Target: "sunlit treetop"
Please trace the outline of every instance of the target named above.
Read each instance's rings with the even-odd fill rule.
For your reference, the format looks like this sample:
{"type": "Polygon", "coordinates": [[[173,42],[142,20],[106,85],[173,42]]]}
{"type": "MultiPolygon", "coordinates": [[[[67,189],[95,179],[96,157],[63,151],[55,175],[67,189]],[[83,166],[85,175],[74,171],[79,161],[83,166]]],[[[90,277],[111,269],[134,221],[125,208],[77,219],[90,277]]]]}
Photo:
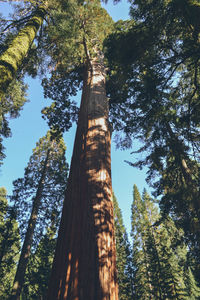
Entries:
{"type": "Polygon", "coordinates": [[[69,70],[85,62],[87,55],[90,56],[94,55],[94,46],[102,50],[102,43],[105,38],[112,30],[113,22],[111,18],[108,14],[105,9],[101,8],[101,5],[99,1],[85,1],[82,3],[71,0],[66,2],[61,2],[61,4],[52,14],[53,22],[48,27],[46,32],[48,35],[47,41],[50,45],[49,49],[49,53],[54,60],[56,64],[63,64],[70,69],[69,70]]]}
{"type": "Polygon", "coordinates": [[[61,5],[54,11],[52,11],[52,21],[45,29],[44,47],[46,55],[50,57],[48,66],[51,76],[43,80],[43,84],[45,96],[54,100],[53,104],[43,110],[44,117],[48,118],[50,126],[54,123],[54,127],[59,127],[63,130],[67,130],[71,124],[71,122],[76,114],[77,110],[74,104],[70,99],[71,96],[75,96],[82,84],[85,66],[90,64],[91,59],[95,57],[97,52],[103,54],[103,42],[107,35],[112,32],[114,21],[102,7],[99,1],[89,1],[79,2],[71,0],[67,2],[61,2],[61,5]]]}

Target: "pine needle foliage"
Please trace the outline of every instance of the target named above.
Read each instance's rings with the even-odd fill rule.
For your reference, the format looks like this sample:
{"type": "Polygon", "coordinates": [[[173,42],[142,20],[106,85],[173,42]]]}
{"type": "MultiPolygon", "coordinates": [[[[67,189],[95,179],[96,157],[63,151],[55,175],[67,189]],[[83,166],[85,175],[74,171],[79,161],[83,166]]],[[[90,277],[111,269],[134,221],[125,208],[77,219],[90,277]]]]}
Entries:
{"type": "Polygon", "coordinates": [[[49,224],[51,221],[51,212],[57,207],[59,214],[62,206],[63,196],[66,184],[68,167],[65,156],[65,151],[66,147],[62,138],[57,140],[52,137],[52,133],[49,131],[46,135],[37,142],[26,168],[25,167],[24,177],[18,179],[13,182],[13,193],[10,200],[13,201],[17,210],[17,214],[20,225],[22,237],[24,236],[27,225],[27,220],[31,212],[33,202],[35,198],[47,154],[49,150],[49,155],[47,164],[47,168],[45,172],[45,177],[42,188],[42,192],[39,211],[38,222],[38,226],[37,224],[38,231],[36,235],[39,239],[45,228],[45,224],[49,224]]]}
{"type": "Polygon", "coordinates": [[[41,239],[35,250],[31,255],[30,258],[27,269],[24,287],[22,293],[22,299],[46,299],[47,289],[53,261],[56,244],[56,234],[59,227],[54,225],[55,219],[53,216],[51,225],[47,229],[45,235],[41,239]]]}
{"type": "Polygon", "coordinates": [[[144,190],[142,198],[136,186],[134,186],[134,198],[132,208],[132,227],[133,249],[134,283],[135,299],[191,299],[193,292],[198,299],[199,288],[190,267],[188,259],[188,251],[186,246],[183,241],[183,231],[177,229],[171,218],[169,217],[162,222],[159,221],[161,217],[153,199],[151,199],[147,192],[144,190]],[[189,281],[187,280],[188,276],[191,277],[189,281]],[[192,291],[189,289],[193,286],[192,291]]]}
{"type": "Polygon", "coordinates": [[[52,15],[54,23],[49,25],[46,29],[47,38],[44,42],[44,46],[47,50],[46,52],[51,58],[50,69],[51,67],[51,77],[43,78],[44,95],[54,100],[50,107],[43,108],[43,118],[47,120],[49,126],[62,131],[68,130],[71,125],[71,121],[76,120],[78,111],[75,104],[70,98],[77,95],[78,90],[82,88],[84,73],[87,61],[95,57],[97,51],[102,52],[104,39],[112,30],[114,22],[105,10],[101,6],[100,1],[77,1],[71,0],[67,2],[62,1],[52,15]]]}
{"type": "Polygon", "coordinates": [[[123,223],[123,220],[121,211],[118,204],[117,199],[113,193],[114,216],[115,231],[116,247],[117,261],[116,259],[118,276],[119,292],[119,299],[124,300],[132,299],[133,288],[132,284],[133,278],[132,279],[133,274],[131,258],[131,249],[127,234],[126,229],[123,223]]]}
{"type": "Polygon", "coordinates": [[[129,163],[134,167],[142,168],[148,166],[147,181],[155,189],[154,197],[162,196],[161,208],[165,215],[171,214],[176,224],[184,229],[187,244],[193,247],[195,256],[199,262],[200,203],[199,190],[199,164],[200,160],[199,151],[199,119],[197,115],[199,110],[199,25],[197,15],[199,11],[199,1],[144,1],[136,0],[131,2],[131,21],[118,22],[114,30],[104,43],[106,55],[110,71],[107,86],[107,92],[110,99],[111,109],[111,118],[114,128],[120,133],[115,136],[118,146],[122,148],[132,147],[134,139],[140,141],[139,148],[133,148],[134,161],[129,163]]]}
{"type": "Polygon", "coordinates": [[[7,299],[12,287],[12,283],[14,279],[16,269],[16,265],[19,258],[20,244],[20,237],[18,224],[16,220],[16,213],[15,208],[8,205],[7,194],[5,188],[0,188],[0,206],[1,210],[0,217],[0,298],[3,300],[7,299]]]}

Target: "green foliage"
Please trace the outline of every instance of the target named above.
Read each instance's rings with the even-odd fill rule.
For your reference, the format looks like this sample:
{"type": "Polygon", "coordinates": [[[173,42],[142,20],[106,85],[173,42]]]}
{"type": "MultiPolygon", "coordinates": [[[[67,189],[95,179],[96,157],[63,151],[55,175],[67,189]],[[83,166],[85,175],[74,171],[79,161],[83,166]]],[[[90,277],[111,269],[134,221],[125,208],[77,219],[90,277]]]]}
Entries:
{"type": "Polygon", "coordinates": [[[134,295],[135,299],[146,299],[150,297],[151,293],[151,288],[150,275],[148,270],[148,266],[146,249],[144,241],[145,227],[144,221],[145,221],[143,214],[144,209],[142,200],[138,190],[134,184],[133,200],[134,198],[133,203],[131,209],[132,213],[131,220],[131,234],[133,241],[133,255],[134,277],[134,283],[133,281],[134,289],[134,295]]]}
{"type": "Polygon", "coordinates": [[[170,123],[176,131],[188,141],[193,144],[198,143],[195,139],[198,134],[197,126],[199,121],[194,114],[193,105],[197,108],[198,88],[196,81],[199,73],[195,55],[193,51],[198,42],[189,43],[186,47],[186,37],[192,37],[192,33],[188,27],[184,27],[178,23],[176,13],[172,14],[171,1],[151,1],[147,2],[141,1],[133,1],[133,12],[135,20],[126,24],[126,28],[121,24],[121,30],[117,29],[111,35],[106,43],[106,53],[110,66],[110,78],[108,82],[108,94],[111,100],[111,110],[117,129],[124,130],[125,134],[136,137],[146,144],[154,143],[159,141],[159,147],[163,146],[160,141],[163,134],[166,135],[166,123],[170,123]],[[117,115],[122,116],[118,121],[117,115]],[[190,52],[187,50],[190,44],[190,52]],[[127,51],[133,54],[128,55],[127,51]],[[158,132],[156,137],[155,131],[158,132]]]}
{"type": "Polygon", "coordinates": [[[161,217],[154,202],[149,196],[145,190],[141,199],[141,197],[136,186],[134,186],[134,198],[132,208],[132,227],[133,249],[134,283],[135,295],[135,299],[146,299],[150,297],[153,299],[191,299],[193,292],[198,298],[200,295],[198,286],[191,271],[188,259],[188,251],[186,246],[183,241],[183,230],[177,229],[171,218],[169,217],[161,221],[161,217]],[[188,276],[192,279],[187,280],[188,276]]]}
{"type": "Polygon", "coordinates": [[[65,157],[65,145],[62,138],[57,140],[52,138],[52,135],[49,131],[45,137],[41,138],[34,149],[24,173],[24,177],[18,179],[13,182],[14,187],[11,201],[14,201],[17,212],[17,217],[19,221],[22,237],[25,234],[27,226],[27,221],[30,215],[34,199],[35,199],[47,153],[49,150],[49,155],[44,180],[42,187],[39,211],[34,238],[34,245],[37,244],[45,230],[46,226],[50,224],[52,212],[55,211],[56,218],[55,222],[59,222],[59,218],[62,207],[62,205],[66,184],[68,168],[65,157]]]}
{"type": "Polygon", "coordinates": [[[93,47],[98,47],[101,51],[103,41],[108,34],[112,31],[113,22],[111,18],[108,14],[105,9],[101,8],[101,4],[98,0],[92,1],[86,1],[83,3],[71,0],[66,3],[62,4],[52,14],[55,21],[54,24],[48,26],[47,30],[48,36],[47,42],[50,43],[54,42],[59,47],[52,46],[49,51],[56,64],[61,64],[66,66],[66,71],[73,70],[74,66],[78,67],[86,62],[87,56],[95,55],[93,47]],[[87,47],[87,52],[85,51],[85,47],[87,47]]]}
{"type": "Polygon", "coordinates": [[[26,279],[23,290],[22,295],[22,299],[46,299],[46,295],[49,279],[50,274],[53,261],[54,253],[56,245],[56,241],[55,234],[58,228],[57,229],[53,223],[47,230],[46,234],[42,237],[36,249],[32,254],[30,258],[26,274],[26,279]]]}
{"type": "Polygon", "coordinates": [[[153,0],[143,1],[131,1],[131,14],[134,20],[127,22],[119,22],[113,32],[104,43],[106,56],[110,70],[108,74],[107,93],[110,100],[110,118],[114,127],[119,133],[116,137],[117,144],[122,148],[131,147],[134,139],[139,140],[140,149],[134,149],[136,163],[129,163],[135,167],[149,166],[147,180],[154,189],[156,197],[161,195],[161,209],[166,214],[171,213],[176,225],[182,227],[185,232],[187,243],[191,243],[199,262],[199,252],[200,246],[199,241],[200,223],[199,180],[199,128],[200,124],[199,115],[199,30],[197,14],[199,7],[198,1],[157,1],[153,0]]]}
{"type": "Polygon", "coordinates": [[[52,86],[48,79],[43,79],[42,84],[44,88],[44,96],[52,99],[53,100],[52,104],[48,107],[46,107],[42,110],[43,118],[47,120],[49,126],[58,132],[61,131],[63,132],[68,130],[71,126],[73,121],[77,120],[78,110],[75,102],[70,100],[70,96],[76,96],[77,90],[81,87],[83,67],[75,69],[68,74],[65,72],[67,71],[60,66],[52,73],[51,81],[55,82],[52,86]]]}
{"type": "Polygon", "coordinates": [[[5,188],[0,188],[0,206],[1,210],[0,217],[0,287],[1,285],[0,292],[0,297],[2,300],[6,300],[11,290],[16,268],[16,264],[18,260],[19,256],[20,244],[20,238],[18,224],[16,220],[16,213],[14,207],[9,207],[6,195],[6,192],[5,188]]]}
{"type": "Polygon", "coordinates": [[[189,296],[189,299],[193,300],[194,299],[199,299],[200,295],[200,287],[198,287],[197,282],[194,277],[193,273],[190,267],[189,266],[185,273],[186,286],[187,292],[189,296]]]}
{"type": "Polygon", "coordinates": [[[63,131],[67,130],[71,126],[71,122],[77,118],[77,109],[74,102],[69,98],[76,95],[78,90],[82,87],[83,78],[85,73],[85,68],[91,63],[88,61],[96,56],[97,50],[100,54],[102,50],[103,39],[112,31],[113,26],[113,22],[111,18],[103,8],[98,0],[94,1],[85,1],[84,3],[70,0],[72,1],[63,2],[52,13],[53,23],[46,27],[47,38],[44,42],[44,46],[47,50],[46,52],[51,58],[51,76],[43,80],[44,93],[46,97],[52,98],[54,102],[43,110],[44,118],[48,119],[48,124],[53,128],[63,131]]]}
{"type": "MultiPolygon", "coordinates": [[[[156,196],[161,195],[160,207],[162,211],[162,223],[160,213],[146,192],[141,196],[134,186],[134,201],[132,207],[133,268],[129,260],[130,250],[120,210],[114,197],[117,251],[118,255],[117,260],[119,276],[119,287],[121,299],[132,298],[132,271],[134,275],[134,299],[194,299],[199,297],[199,289],[194,277],[199,278],[200,262],[200,241],[199,167],[199,128],[200,124],[199,111],[199,81],[200,25],[199,18],[200,8],[199,1],[187,0],[150,0],[146,1],[136,0],[131,1],[131,13],[133,20],[116,22],[115,26],[105,10],[101,8],[99,1],[62,1],[50,0],[48,4],[48,20],[43,29],[43,34],[30,49],[30,40],[25,43],[30,53],[21,65],[21,46],[18,50],[17,39],[25,41],[15,29],[3,37],[0,47],[1,61],[10,63],[12,70],[37,75],[39,63],[50,72],[50,76],[43,79],[44,95],[54,100],[50,106],[43,109],[43,116],[54,131],[54,135],[69,129],[73,120],[77,118],[77,107],[70,97],[75,96],[82,85],[85,68],[98,52],[105,51],[108,69],[107,84],[107,94],[110,101],[110,120],[119,135],[116,139],[121,148],[132,147],[132,140],[136,139],[141,143],[141,147],[133,152],[139,154],[144,153],[143,159],[139,158],[136,163],[129,163],[140,168],[149,166],[147,181],[154,187],[156,196]],[[183,241],[188,244],[189,252],[183,241]],[[180,228],[184,229],[184,235],[180,228]]],[[[62,163],[58,163],[56,154],[51,151],[52,158],[48,167],[47,181],[44,186],[35,239],[24,293],[34,298],[37,294],[44,298],[52,252],[46,253],[45,242],[53,250],[54,239],[49,238],[46,228],[50,226],[52,210],[59,202],[56,220],[59,221],[60,204],[65,184],[66,170],[61,146],[62,163]]],[[[21,226],[22,237],[26,229],[26,219],[30,214],[31,207],[37,188],[47,151],[52,140],[40,140],[25,171],[25,176],[15,181],[13,197],[21,226]]],[[[0,138],[11,136],[7,118],[17,116],[26,99],[25,95],[26,89],[22,82],[16,80],[11,83],[7,94],[2,99],[0,126],[0,138]]],[[[27,34],[24,30],[31,29],[32,41],[36,32],[29,21],[27,28],[22,29],[22,23],[16,23],[21,28],[19,32],[27,34]]],[[[29,7],[36,7],[41,1],[26,1],[29,7]]],[[[0,160],[4,156],[2,143],[0,145],[0,160]]],[[[7,76],[12,77],[10,69],[7,76]]]]}
{"type": "Polygon", "coordinates": [[[117,200],[114,194],[113,194],[114,216],[115,233],[116,245],[116,251],[117,257],[116,261],[118,274],[119,296],[120,300],[125,300],[132,299],[132,293],[133,289],[132,282],[133,281],[132,274],[133,274],[131,260],[131,250],[130,245],[128,240],[128,236],[125,227],[123,223],[122,214],[120,208],[119,208],[117,200]]]}
{"type": "Polygon", "coordinates": [[[11,118],[15,118],[19,116],[19,113],[23,106],[25,102],[27,102],[26,94],[27,86],[20,80],[13,80],[7,90],[7,93],[2,98],[0,110],[0,166],[2,163],[2,161],[5,156],[4,152],[3,139],[11,136],[11,131],[9,125],[9,119],[11,118]]]}
{"type": "Polygon", "coordinates": [[[113,22],[111,18],[103,8],[98,0],[85,2],[72,0],[67,2],[63,1],[50,0],[46,3],[35,1],[25,1],[25,5],[18,6],[18,13],[23,16],[25,7],[29,12],[32,8],[32,13],[21,18],[23,20],[18,19],[12,23],[21,28],[19,32],[15,32],[16,37],[12,39],[12,30],[15,29],[13,24],[8,25],[12,29],[8,43],[8,47],[2,53],[2,60],[8,60],[14,55],[12,59],[13,69],[17,69],[20,74],[28,73],[34,76],[40,71],[41,73],[49,71],[52,76],[43,80],[45,97],[49,97],[54,100],[51,106],[43,109],[43,116],[48,122],[49,126],[55,130],[63,132],[71,127],[71,122],[77,119],[77,109],[74,102],[70,101],[69,97],[76,94],[83,78],[83,69],[89,59],[95,56],[96,50],[101,51],[103,41],[108,34],[112,31],[113,26],[113,22]],[[36,44],[31,45],[27,37],[33,40],[32,32],[36,38],[36,30],[42,22],[46,13],[48,14],[42,30],[39,36],[36,40],[36,44]],[[27,47],[23,47],[23,54],[20,49],[21,40],[27,47]],[[24,58],[25,52],[29,54],[24,58]],[[23,64],[21,58],[23,55],[23,64]],[[30,29],[31,35],[28,34],[30,29]],[[25,21],[27,23],[24,27],[25,21]],[[19,65],[21,66],[19,71],[19,65]],[[43,5],[45,6],[45,11],[43,5]]]}
{"type": "Polygon", "coordinates": [[[0,214],[1,220],[2,223],[4,216],[6,213],[7,206],[7,202],[6,193],[7,195],[6,189],[2,187],[0,190],[0,208],[1,216],[0,214]]]}
{"type": "Polygon", "coordinates": [[[43,235],[45,234],[46,227],[51,224],[53,218],[55,226],[57,226],[60,218],[60,214],[66,185],[67,173],[67,165],[65,159],[65,147],[63,139],[60,137],[55,138],[53,135],[55,133],[49,131],[45,137],[41,138],[37,144],[31,156],[27,168],[26,166],[24,177],[13,182],[14,188],[11,200],[13,201],[17,211],[17,217],[19,221],[21,234],[23,240],[23,244],[15,277],[11,294],[11,298],[17,298],[21,295],[21,290],[24,284],[25,274],[31,251],[36,248],[43,235]]]}

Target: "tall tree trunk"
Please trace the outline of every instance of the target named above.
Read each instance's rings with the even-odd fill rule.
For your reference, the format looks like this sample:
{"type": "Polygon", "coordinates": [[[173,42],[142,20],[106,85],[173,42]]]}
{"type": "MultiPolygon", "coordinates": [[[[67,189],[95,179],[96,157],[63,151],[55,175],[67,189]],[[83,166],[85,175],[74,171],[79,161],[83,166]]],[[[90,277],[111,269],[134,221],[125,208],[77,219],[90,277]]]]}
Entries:
{"type": "Polygon", "coordinates": [[[46,12],[44,7],[38,7],[34,15],[27,23],[25,27],[21,29],[8,48],[0,57],[0,102],[4,95],[7,88],[9,84],[13,79],[15,75],[23,60],[27,54],[30,47],[36,35],[36,34],[42,23],[46,12]]]}
{"type": "Polygon", "coordinates": [[[112,196],[111,177],[110,138],[110,131],[108,119],[108,102],[106,98],[105,87],[105,70],[103,64],[96,59],[89,62],[85,75],[79,118],[76,135],[67,189],[59,232],[57,245],[49,287],[47,299],[50,300],[87,300],[118,300],[118,293],[116,273],[116,259],[114,233],[114,226],[112,196]]]}
{"type": "Polygon", "coordinates": [[[10,299],[11,300],[19,300],[20,298],[21,291],[24,283],[24,279],[27,266],[31,251],[31,249],[33,238],[36,222],[38,217],[38,213],[41,202],[42,193],[45,179],[47,166],[48,163],[50,150],[48,149],[41,176],[38,186],[37,190],[36,195],[33,201],[33,205],[32,210],[27,229],[19,261],[13,285],[12,293],[10,299]]]}

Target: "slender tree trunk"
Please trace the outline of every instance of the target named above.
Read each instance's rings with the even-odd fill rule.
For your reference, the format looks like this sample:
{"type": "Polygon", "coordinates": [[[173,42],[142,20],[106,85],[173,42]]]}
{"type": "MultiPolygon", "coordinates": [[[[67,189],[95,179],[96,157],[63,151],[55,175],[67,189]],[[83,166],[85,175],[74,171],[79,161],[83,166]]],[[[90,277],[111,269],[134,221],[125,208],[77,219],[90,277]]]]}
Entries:
{"type": "Polygon", "coordinates": [[[0,102],[4,95],[9,84],[13,80],[18,69],[22,63],[23,60],[27,54],[30,47],[36,35],[36,34],[42,23],[46,12],[44,7],[39,7],[36,11],[34,15],[27,23],[25,27],[21,29],[8,48],[0,57],[0,102]]]}
{"type": "Polygon", "coordinates": [[[31,215],[29,219],[28,227],[26,233],[18,265],[13,285],[12,293],[10,299],[11,300],[19,300],[20,298],[21,291],[24,283],[24,279],[27,266],[30,255],[33,238],[36,222],[38,217],[38,213],[41,202],[41,198],[43,189],[47,166],[48,163],[50,150],[48,150],[41,176],[38,186],[37,190],[36,195],[33,201],[33,205],[31,215]]]}
{"type": "Polygon", "coordinates": [[[108,103],[105,92],[105,73],[104,66],[97,59],[89,62],[85,75],[81,105],[72,159],[70,172],[59,232],[57,245],[49,287],[47,299],[50,300],[114,300],[118,300],[118,293],[116,273],[116,259],[114,233],[114,226],[112,196],[111,177],[110,138],[110,132],[108,118],[108,103]]]}

